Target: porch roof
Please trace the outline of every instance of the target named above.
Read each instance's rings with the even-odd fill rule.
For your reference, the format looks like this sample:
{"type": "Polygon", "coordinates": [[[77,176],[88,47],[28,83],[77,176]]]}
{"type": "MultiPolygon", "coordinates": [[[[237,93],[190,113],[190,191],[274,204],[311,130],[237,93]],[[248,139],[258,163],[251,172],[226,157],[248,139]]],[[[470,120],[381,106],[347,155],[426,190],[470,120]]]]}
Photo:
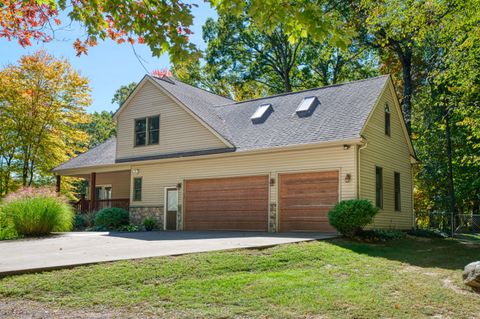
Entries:
{"type": "Polygon", "coordinates": [[[116,138],[112,137],[103,143],[91,149],[87,152],[81,154],[60,165],[53,170],[55,172],[63,170],[83,168],[97,166],[110,165],[115,164],[116,148],[116,138]]]}

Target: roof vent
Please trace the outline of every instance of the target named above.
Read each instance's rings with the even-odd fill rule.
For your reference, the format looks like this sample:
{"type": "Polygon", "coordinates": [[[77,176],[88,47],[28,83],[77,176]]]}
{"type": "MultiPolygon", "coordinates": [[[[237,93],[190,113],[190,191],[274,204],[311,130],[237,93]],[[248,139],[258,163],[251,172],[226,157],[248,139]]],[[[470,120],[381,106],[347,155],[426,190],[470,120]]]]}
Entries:
{"type": "Polygon", "coordinates": [[[261,104],[257,109],[253,115],[251,116],[251,120],[253,124],[256,124],[263,123],[273,111],[272,105],[270,104],[261,104]]]}
{"type": "Polygon", "coordinates": [[[296,112],[299,117],[307,117],[311,115],[313,115],[312,114],[319,103],[319,102],[318,98],[314,96],[309,96],[311,97],[305,97],[297,108],[296,112]]]}

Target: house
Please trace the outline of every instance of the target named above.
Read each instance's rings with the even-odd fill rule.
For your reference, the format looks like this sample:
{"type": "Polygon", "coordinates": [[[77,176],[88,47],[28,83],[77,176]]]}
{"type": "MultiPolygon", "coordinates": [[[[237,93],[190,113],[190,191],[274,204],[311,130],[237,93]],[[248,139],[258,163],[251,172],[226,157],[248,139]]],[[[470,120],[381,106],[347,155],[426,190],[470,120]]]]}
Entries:
{"type": "Polygon", "coordinates": [[[55,168],[58,184],[61,176],[73,176],[88,179],[90,184],[88,199],[92,209],[108,206],[128,205],[132,221],[137,223],[148,217],[155,218],[161,229],[176,230],[307,231],[333,231],[327,220],[327,211],[340,200],[360,198],[368,199],[381,209],[372,227],[407,229],[413,226],[412,166],[416,161],[391,78],[384,76],[319,88],[238,102],[219,96],[168,77],[159,78],[146,75],[114,115],[117,125],[117,136],[55,168]]]}

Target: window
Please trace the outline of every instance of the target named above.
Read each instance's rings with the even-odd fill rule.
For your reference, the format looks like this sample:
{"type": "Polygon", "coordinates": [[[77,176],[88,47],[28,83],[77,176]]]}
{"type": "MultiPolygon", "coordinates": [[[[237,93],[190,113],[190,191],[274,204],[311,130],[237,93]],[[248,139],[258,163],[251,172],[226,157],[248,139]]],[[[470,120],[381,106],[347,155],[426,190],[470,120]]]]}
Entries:
{"type": "Polygon", "coordinates": [[[272,105],[270,104],[261,104],[257,109],[253,115],[251,116],[251,120],[253,124],[256,124],[263,123],[273,111],[272,105]]]}
{"type": "Polygon", "coordinates": [[[296,112],[299,117],[306,117],[311,115],[319,103],[318,99],[314,96],[309,96],[311,97],[305,97],[297,108],[296,112]]]}
{"type": "Polygon", "coordinates": [[[391,136],[391,126],[390,113],[390,109],[388,105],[389,104],[385,104],[385,111],[384,109],[385,117],[385,135],[390,136],[391,136]]]}
{"type": "Polygon", "coordinates": [[[158,144],[159,142],[159,116],[155,116],[157,117],[149,117],[148,120],[148,144],[151,145],[158,144]]]}
{"type": "Polygon", "coordinates": [[[401,211],[401,198],[400,177],[400,173],[396,172],[394,174],[394,185],[395,207],[395,211],[401,211]]]}
{"type": "Polygon", "coordinates": [[[154,116],[156,117],[151,117],[139,119],[135,119],[135,146],[141,146],[159,144],[159,116],[154,116]]]}
{"type": "Polygon", "coordinates": [[[376,167],[376,184],[375,182],[376,188],[376,206],[379,208],[383,208],[383,169],[380,167],[376,167]]]}
{"type": "Polygon", "coordinates": [[[134,179],[134,184],[133,197],[133,201],[141,201],[142,199],[142,179],[141,177],[137,177],[135,178],[134,179]]]}

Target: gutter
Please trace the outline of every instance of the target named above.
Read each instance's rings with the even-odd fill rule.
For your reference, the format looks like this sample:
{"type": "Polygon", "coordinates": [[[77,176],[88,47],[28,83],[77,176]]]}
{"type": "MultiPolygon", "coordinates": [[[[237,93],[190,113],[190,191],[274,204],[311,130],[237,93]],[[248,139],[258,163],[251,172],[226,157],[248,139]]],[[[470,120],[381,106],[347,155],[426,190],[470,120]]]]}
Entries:
{"type": "Polygon", "coordinates": [[[361,150],[363,150],[367,148],[368,144],[368,142],[366,138],[362,136],[362,140],[364,144],[364,145],[359,148],[358,147],[357,158],[358,158],[357,163],[357,176],[358,180],[357,185],[357,199],[360,199],[361,181],[361,171],[360,167],[361,155],[361,150]]]}

